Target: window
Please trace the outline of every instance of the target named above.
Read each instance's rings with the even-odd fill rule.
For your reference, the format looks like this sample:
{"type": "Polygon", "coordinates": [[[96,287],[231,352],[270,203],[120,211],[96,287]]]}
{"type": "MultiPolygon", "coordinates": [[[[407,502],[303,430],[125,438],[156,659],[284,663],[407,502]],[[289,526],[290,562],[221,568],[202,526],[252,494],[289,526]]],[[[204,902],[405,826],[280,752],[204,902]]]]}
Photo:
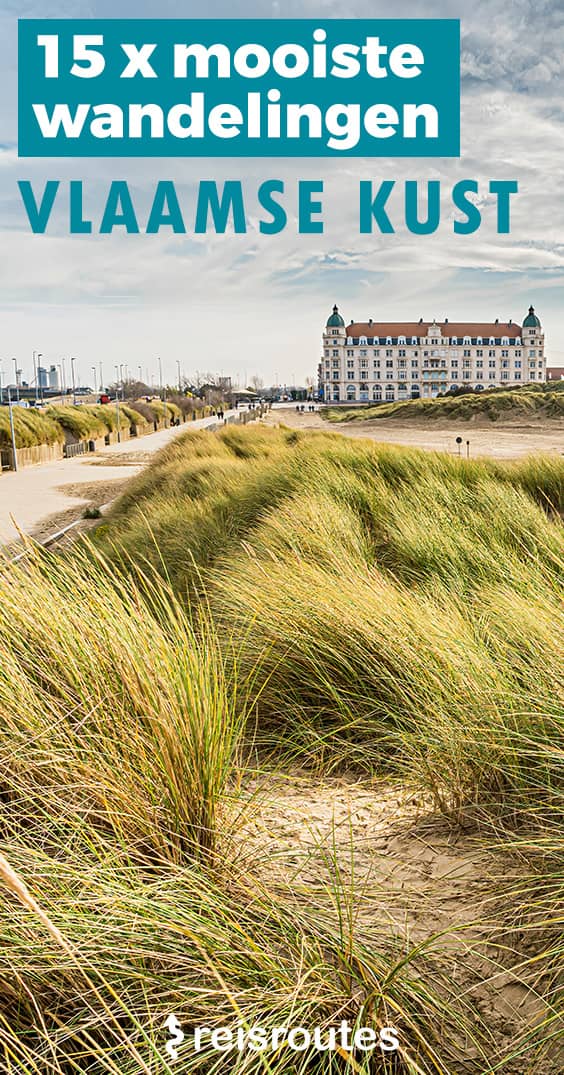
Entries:
{"type": "Polygon", "coordinates": [[[393,349],[386,349],[386,356],[388,357],[392,357],[393,353],[393,349]]]}
{"type": "Polygon", "coordinates": [[[381,385],[378,384],[373,386],[372,397],[374,401],[381,401],[382,397],[382,392],[381,385]]]}
{"type": "Polygon", "coordinates": [[[529,357],[532,358],[536,357],[536,352],[533,348],[533,350],[529,350],[529,357]]]}
{"type": "Polygon", "coordinates": [[[325,349],[324,353],[327,358],[329,355],[329,349],[325,349]]]}
{"type": "Polygon", "coordinates": [[[463,356],[466,357],[470,357],[471,353],[471,350],[469,349],[464,349],[463,352],[463,356]]]}
{"type": "Polygon", "coordinates": [[[458,367],[458,360],[456,359],[452,359],[451,362],[451,366],[453,369],[457,369],[458,367]]]}
{"type": "Polygon", "coordinates": [[[359,339],[359,344],[361,345],[365,345],[369,342],[368,341],[366,336],[360,336],[359,339]]]}
{"type": "Polygon", "coordinates": [[[373,353],[375,357],[379,357],[380,353],[380,350],[375,348],[373,353]]]}
{"type": "Polygon", "coordinates": [[[347,385],[346,391],[347,401],[356,401],[356,390],[354,385],[347,385]]]}
{"type": "Polygon", "coordinates": [[[521,350],[516,349],[515,352],[515,357],[521,357],[522,352],[521,351],[521,350]]]}
{"type": "Polygon", "coordinates": [[[536,379],[536,375],[534,371],[531,371],[529,375],[531,380],[535,380],[536,379]]]}
{"type": "Polygon", "coordinates": [[[501,374],[501,379],[504,380],[508,380],[509,378],[509,373],[507,370],[503,370],[501,374]]]}
{"type": "Polygon", "coordinates": [[[495,369],[496,364],[495,359],[490,359],[489,362],[489,368],[491,369],[495,369]]]}
{"type": "Polygon", "coordinates": [[[521,373],[520,371],[516,371],[514,375],[514,379],[516,380],[520,380],[521,378],[521,373]]]}
{"type": "Polygon", "coordinates": [[[515,360],[515,367],[516,369],[520,369],[522,365],[522,362],[519,360],[515,360]]]}
{"type": "Polygon", "coordinates": [[[478,359],[476,362],[476,367],[478,368],[482,368],[483,366],[483,361],[482,359],[478,359]]]}
{"type": "Polygon", "coordinates": [[[490,346],[494,346],[495,344],[495,338],[490,336],[489,341],[490,346]]]}
{"type": "Polygon", "coordinates": [[[509,360],[505,359],[502,359],[501,363],[502,369],[507,369],[509,366],[509,360]]]}
{"type": "Polygon", "coordinates": [[[354,360],[349,359],[348,361],[347,359],[347,369],[352,370],[354,370],[354,360]]]}
{"type": "Polygon", "coordinates": [[[367,350],[365,349],[361,349],[359,353],[360,353],[360,356],[364,356],[363,357],[367,355],[367,350]]]}
{"type": "Polygon", "coordinates": [[[502,358],[508,358],[509,356],[509,351],[506,349],[505,349],[501,351],[501,354],[502,358]]]}
{"type": "Polygon", "coordinates": [[[404,359],[399,359],[398,363],[398,367],[404,369],[402,368],[406,368],[407,364],[406,360],[404,359]]]}
{"type": "Polygon", "coordinates": [[[386,401],[394,401],[395,396],[394,392],[394,388],[391,386],[386,386],[386,401]]]}
{"type": "Polygon", "coordinates": [[[386,362],[386,367],[388,368],[392,368],[393,366],[393,362],[391,359],[387,359],[386,362]]]}
{"type": "Polygon", "coordinates": [[[509,346],[510,342],[509,338],[507,337],[502,337],[501,342],[502,346],[509,346]]]}
{"type": "Polygon", "coordinates": [[[398,354],[401,357],[405,357],[406,355],[406,350],[404,349],[399,349],[398,354]]]}
{"type": "Polygon", "coordinates": [[[477,351],[476,349],[476,356],[479,357],[483,357],[483,351],[482,349],[478,349],[477,351]]]}
{"type": "Polygon", "coordinates": [[[463,344],[466,345],[470,345],[471,343],[471,339],[469,336],[465,336],[463,339],[463,344]]]}
{"type": "Polygon", "coordinates": [[[338,381],[339,379],[339,372],[338,370],[334,370],[332,374],[332,377],[333,381],[338,381]]]}
{"type": "Polygon", "coordinates": [[[476,345],[480,346],[481,345],[483,344],[483,340],[481,336],[477,336],[479,337],[476,337],[476,345]]]}
{"type": "Polygon", "coordinates": [[[392,370],[387,370],[386,373],[386,379],[389,380],[393,380],[394,375],[392,370]]]}
{"type": "Polygon", "coordinates": [[[339,356],[339,351],[337,350],[333,350],[332,354],[334,358],[339,356]]]}
{"type": "Polygon", "coordinates": [[[375,369],[379,369],[380,367],[380,361],[379,359],[375,359],[373,363],[375,369]]]}
{"type": "Polygon", "coordinates": [[[476,379],[479,380],[483,380],[484,375],[483,372],[484,371],[477,371],[476,375],[476,379]]]}
{"type": "Polygon", "coordinates": [[[360,362],[360,368],[363,369],[367,369],[368,367],[368,360],[366,359],[361,359],[360,362]]]}
{"type": "Polygon", "coordinates": [[[416,369],[418,366],[418,360],[416,359],[412,359],[411,362],[411,367],[416,369]]]}
{"type": "Polygon", "coordinates": [[[353,357],[354,355],[354,351],[351,349],[350,349],[346,351],[348,357],[353,357]]]}
{"type": "Polygon", "coordinates": [[[496,355],[495,349],[490,349],[488,353],[489,353],[489,357],[495,357],[496,355]]]}
{"type": "Polygon", "coordinates": [[[451,339],[451,343],[454,347],[455,346],[458,344],[458,340],[457,337],[452,337],[451,339]]]}
{"type": "Polygon", "coordinates": [[[417,345],[418,341],[418,339],[416,336],[412,336],[411,341],[412,345],[417,345]]]}
{"type": "Polygon", "coordinates": [[[386,339],[386,343],[387,345],[391,345],[392,343],[392,338],[391,336],[387,336],[386,339]]]}
{"type": "Polygon", "coordinates": [[[399,345],[400,344],[405,345],[406,343],[406,337],[404,336],[399,336],[397,341],[399,345]]]}

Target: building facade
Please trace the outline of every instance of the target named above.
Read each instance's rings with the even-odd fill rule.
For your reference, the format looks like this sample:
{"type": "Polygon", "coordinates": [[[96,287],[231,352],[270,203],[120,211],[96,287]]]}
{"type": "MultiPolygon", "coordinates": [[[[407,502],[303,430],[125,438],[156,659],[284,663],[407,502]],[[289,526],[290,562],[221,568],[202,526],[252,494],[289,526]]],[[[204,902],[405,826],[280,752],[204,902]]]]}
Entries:
{"type": "Polygon", "coordinates": [[[336,304],[323,331],[323,352],[319,369],[319,393],[327,403],[386,402],[416,398],[429,398],[464,386],[478,391],[494,387],[510,387],[532,382],[544,382],[546,375],[544,337],[540,321],[531,305],[522,325],[511,322],[477,323],[441,322],[383,323],[372,320],[346,325],[336,304]]]}

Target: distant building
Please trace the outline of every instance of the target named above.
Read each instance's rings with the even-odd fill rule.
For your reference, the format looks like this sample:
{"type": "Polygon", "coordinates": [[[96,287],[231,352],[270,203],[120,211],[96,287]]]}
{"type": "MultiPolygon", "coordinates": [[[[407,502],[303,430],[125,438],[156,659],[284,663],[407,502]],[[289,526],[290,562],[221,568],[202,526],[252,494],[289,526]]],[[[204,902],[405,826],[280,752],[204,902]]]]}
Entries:
{"type": "Polygon", "coordinates": [[[60,383],[59,372],[56,366],[52,365],[49,370],[48,379],[48,385],[49,389],[58,391],[60,388],[60,383]]]}
{"type": "Polygon", "coordinates": [[[352,321],[347,327],[336,304],[323,331],[323,351],[318,387],[326,402],[376,402],[435,396],[461,387],[467,387],[478,391],[492,387],[507,387],[545,380],[544,336],[540,321],[531,305],[522,325],[511,322],[504,323],[424,322],[383,323],[371,320],[360,323],[352,321]]]}
{"type": "Polygon", "coordinates": [[[547,367],[546,374],[546,381],[559,381],[564,380],[564,367],[547,367]]]}
{"type": "Polygon", "coordinates": [[[39,388],[48,388],[48,372],[46,368],[38,365],[37,370],[37,383],[39,388]]]}

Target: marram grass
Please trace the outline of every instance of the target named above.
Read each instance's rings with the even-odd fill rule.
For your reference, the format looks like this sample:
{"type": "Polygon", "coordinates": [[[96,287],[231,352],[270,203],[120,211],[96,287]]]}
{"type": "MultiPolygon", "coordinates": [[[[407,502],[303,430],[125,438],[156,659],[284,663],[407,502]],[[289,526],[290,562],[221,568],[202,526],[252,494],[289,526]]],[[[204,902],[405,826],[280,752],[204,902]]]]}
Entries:
{"type": "Polygon", "coordinates": [[[335,1054],[196,1054],[188,1048],[169,1071],[212,1073],[455,1075],[534,1071],[538,1044],[558,1036],[564,853],[562,615],[564,465],[556,456],[507,464],[467,460],[284,430],[226,428],[220,435],[190,434],[176,440],[139,476],[95,535],[95,545],[58,556],[36,554],[22,567],[5,566],[0,579],[0,713],[2,732],[0,867],[0,1054],[9,1073],[166,1073],[164,1020],[173,1012],[186,1025],[327,1025],[345,1018],[359,1025],[397,1025],[403,1045],[400,1057],[389,1063],[335,1054]],[[323,771],[386,772],[422,789],[453,824],[477,822],[490,843],[500,838],[522,866],[522,881],[512,879],[511,924],[534,937],[536,980],[547,1011],[543,1024],[502,1056],[465,993],[447,978],[440,937],[416,946],[402,931],[362,914],[363,895],[344,882],[336,859],[311,888],[276,875],[259,881],[240,829],[249,803],[242,791],[248,769],[264,752],[323,771]]]}

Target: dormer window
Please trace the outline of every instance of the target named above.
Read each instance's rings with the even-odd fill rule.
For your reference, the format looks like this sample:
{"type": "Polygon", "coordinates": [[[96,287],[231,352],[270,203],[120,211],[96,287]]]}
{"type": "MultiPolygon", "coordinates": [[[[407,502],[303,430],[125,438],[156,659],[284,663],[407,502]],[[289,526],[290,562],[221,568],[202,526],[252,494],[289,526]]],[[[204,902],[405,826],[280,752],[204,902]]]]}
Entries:
{"type": "Polygon", "coordinates": [[[495,338],[490,336],[489,341],[490,346],[495,346],[495,338]]]}
{"type": "Polygon", "coordinates": [[[412,345],[417,345],[418,343],[418,339],[416,336],[412,336],[411,341],[412,345]]]}
{"type": "Polygon", "coordinates": [[[458,344],[458,340],[457,337],[452,337],[451,340],[451,344],[455,346],[458,344]]]}
{"type": "Polygon", "coordinates": [[[352,336],[348,336],[347,339],[347,345],[352,345],[353,343],[353,338],[352,336]]]}
{"type": "Polygon", "coordinates": [[[399,336],[398,339],[398,344],[401,345],[405,345],[406,343],[406,337],[404,336],[399,336]]]}
{"type": "Polygon", "coordinates": [[[469,336],[465,336],[463,339],[463,344],[466,345],[470,345],[471,343],[471,337],[469,336]]]}
{"type": "Polygon", "coordinates": [[[359,344],[362,345],[366,345],[368,341],[366,336],[360,336],[359,340],[359,344]]]}
{"type": "Polygon", "coordinates": [[[502,346],[508,346],[510,342],[508,337],[502,337],[501,344],[502,342],[502,346]]]}
{"type": "Polygon", "coordinates": [[[483,344],[483,340],[481,336],[478,336],[476,339],[476,344],[479,346],[483,344]]]}
{"type": "Polygon", "coordinates": [[[391,336],[387,336],[386,339],[386,343],[387,345],[391,345],[392,343],[392,338],[391,336]]]}

